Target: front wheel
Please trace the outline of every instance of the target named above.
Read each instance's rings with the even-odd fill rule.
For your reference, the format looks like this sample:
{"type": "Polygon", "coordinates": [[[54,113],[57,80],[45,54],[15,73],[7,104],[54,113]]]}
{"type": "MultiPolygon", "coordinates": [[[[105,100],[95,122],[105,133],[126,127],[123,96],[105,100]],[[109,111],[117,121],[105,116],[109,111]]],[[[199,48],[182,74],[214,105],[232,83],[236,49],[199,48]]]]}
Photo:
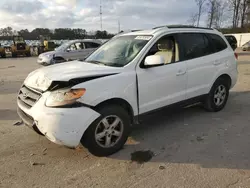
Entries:
{"type": "Polygon", "coordinates": [[[128,137],[130,132],[131,126],[128,114],[122,107],[114,105],[106,106],[101,107],[98,111],[101,115],[98,119],[93,122],[87,130],[83,137],[81,141],[82,144],[85,145],[92,154],[98,156],[107,156],[117,152],[122,148],[126,141],[128,137]]]}
{"type": "Polygon", "coordinates": [[[211,112],[217,112],[223,109],[225,106],[227,102],[229,94],[229,87],[230,87],[227,81],[223,79],[218,79],[214,84],[211,89],[208,95],[205,100],[204,105],[205,109],[211,112]]]}

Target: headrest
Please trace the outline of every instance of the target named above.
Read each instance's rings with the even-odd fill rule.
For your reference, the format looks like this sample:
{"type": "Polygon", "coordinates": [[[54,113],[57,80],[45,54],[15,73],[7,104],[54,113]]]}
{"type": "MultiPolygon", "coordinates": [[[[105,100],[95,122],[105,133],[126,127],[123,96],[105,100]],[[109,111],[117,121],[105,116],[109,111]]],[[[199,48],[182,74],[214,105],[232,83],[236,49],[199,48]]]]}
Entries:
{"type": "Polygon", "coordinates": [[[164,39],[166,40],[162,40],[158,42],[158,50],[163,51],[168,50],[172,50],[174,45],[173,41],[169,39],[164,39]]]}

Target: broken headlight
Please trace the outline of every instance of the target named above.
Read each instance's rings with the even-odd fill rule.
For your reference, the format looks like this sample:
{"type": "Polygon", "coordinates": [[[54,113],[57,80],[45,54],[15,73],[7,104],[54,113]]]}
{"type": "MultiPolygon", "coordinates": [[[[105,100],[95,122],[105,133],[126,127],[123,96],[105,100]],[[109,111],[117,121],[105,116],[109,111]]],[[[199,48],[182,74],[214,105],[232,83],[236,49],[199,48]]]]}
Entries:
{"type": "Polygon", "coordinates": [[[49,96],[46,101],[46,106],[51,107],[58,107],[68,105],[70,105],[76,102],[76,100],[80,98],[85,94],[86,90],[81,88],[82,89],[77,89],[63,90],[52,92],[49,96]]]}

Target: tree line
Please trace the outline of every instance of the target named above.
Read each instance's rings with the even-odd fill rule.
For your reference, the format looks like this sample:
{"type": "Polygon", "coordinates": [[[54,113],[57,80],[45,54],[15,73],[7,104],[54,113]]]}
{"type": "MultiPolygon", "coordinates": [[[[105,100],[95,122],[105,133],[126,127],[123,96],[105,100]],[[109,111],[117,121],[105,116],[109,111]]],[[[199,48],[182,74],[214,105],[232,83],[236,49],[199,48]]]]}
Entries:
{"type": "Polygon", "coordinates": [[[228,33],[238,32],[239,33],[245,32],[249,32],[250,6],[250,1],[248,0],[195,0],[195,2],[197,6],[197,11],[193,13],[188,21],[190,25],[199,26],[200,24],[200,20],[202,16],[206,16],[206,21],[207,27],[211,27],[219,29],[223,32],[228,33]]]}
{"type": "Polygon", "coordinates": [[[88,32],[84,29],[78,28],[74,29],[68,28],[57,28],[53,30],[51,30],[47,28],[37,28],[30,31],[28,29],[24,29],[17,31],[10,27],[5,27],[7,28],[0,28],[0,40],[11,40],[13,35],[18,35],[22,36],[25,40],[39,40],[40,36],[45,36],[49,37],[53,40],[65,40],[82,39],[87,38],[104,39],[108,39],[113,37],[114,35],[104,30],[105,31],[100,31],[100,30],[88,32]]]}

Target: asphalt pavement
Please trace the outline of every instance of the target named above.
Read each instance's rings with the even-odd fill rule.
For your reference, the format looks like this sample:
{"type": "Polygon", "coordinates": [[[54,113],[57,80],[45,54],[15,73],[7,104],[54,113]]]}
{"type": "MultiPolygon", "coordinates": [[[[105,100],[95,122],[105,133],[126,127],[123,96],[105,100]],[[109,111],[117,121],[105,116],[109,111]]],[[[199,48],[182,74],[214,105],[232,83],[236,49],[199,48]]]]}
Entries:
{"type": "Polygon", "coordinates": [[[100,158],[93,156],[84,148],[70,149],[54,144],[26,127],[18,124],[19,119],[16,113],[16,98],[18,90],[28,73],[40,67],[36,62],[36,58],[18,58],[0,59],[0,187],[13,188],[47,187],[54,188],[71,187],[88,188],[92,187],[109,188],[115,187],[130,188],[160,187],[175,188],[245,188],[250,187],[250,56],[239,57],[239,76],[237,84],[231,91],[228,103],[223,111],[216,113],[208,113],[198,106],[186,109],[180,109],[173,111],[162,111],[148,117],[147,121],[134,128],[130,138],[124,148],[113,156],[100,158]]]}

